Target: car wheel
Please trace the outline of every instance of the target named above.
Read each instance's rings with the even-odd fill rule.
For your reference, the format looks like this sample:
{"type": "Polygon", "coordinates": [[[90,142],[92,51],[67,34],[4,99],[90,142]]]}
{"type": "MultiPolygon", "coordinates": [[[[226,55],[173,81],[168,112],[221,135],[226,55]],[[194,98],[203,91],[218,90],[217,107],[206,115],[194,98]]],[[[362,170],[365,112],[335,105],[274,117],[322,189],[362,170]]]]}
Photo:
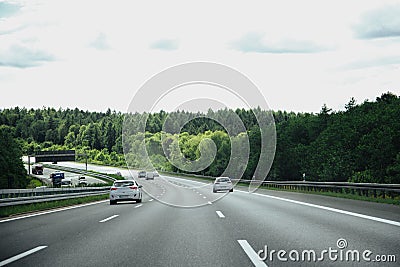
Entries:
{"type": "Polygon", "coordinates": [[[233,188],[229,190],[229,192],[233,192],[233,188]]]}
{"type": "Polygon", "coordinates": [[[113,200],[110,200],[110,205],[114,205],[117,204],[117,201],[113,200]]]}
{"type": "Polygon", "coordinates": [[[135,202],[140,203],[142,202],[142,198],[139,199],[135,202]]]}
{"type": "Polygon", "coordinates": [[[216,193],[217,191],[218,190],[214,190],[213,188],[213,193],[216,193]]]}

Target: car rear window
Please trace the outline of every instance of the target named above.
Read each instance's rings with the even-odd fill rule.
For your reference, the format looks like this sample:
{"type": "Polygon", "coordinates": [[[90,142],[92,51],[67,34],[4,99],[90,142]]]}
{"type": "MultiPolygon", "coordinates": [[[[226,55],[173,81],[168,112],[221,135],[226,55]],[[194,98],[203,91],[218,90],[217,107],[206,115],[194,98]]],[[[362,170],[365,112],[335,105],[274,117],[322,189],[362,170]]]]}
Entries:
{"type": "Polygon", "coordinates": [[[231,180],[228,178],[220,178],[216,181],[221,182],[228,182],[231,180]]]}
{"type": "Polygon", "coordinates": [[[124,187],[131,186],[135,185],[135,183],[131,181],[127,181],[129,182],[115,182],[114,185],[116,187],[124,187]]]}

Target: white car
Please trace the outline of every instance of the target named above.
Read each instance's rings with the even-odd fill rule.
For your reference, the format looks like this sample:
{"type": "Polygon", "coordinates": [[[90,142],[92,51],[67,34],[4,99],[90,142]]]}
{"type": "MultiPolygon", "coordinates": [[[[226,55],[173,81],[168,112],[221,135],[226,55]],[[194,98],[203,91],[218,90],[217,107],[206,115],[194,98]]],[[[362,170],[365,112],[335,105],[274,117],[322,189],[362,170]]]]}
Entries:
{"type": "Polygon", "coordinates": [[[118,201],[135,201],[138,203],[142,202],[142,193],[141,191],[142,185],[138,185],[136,181],[134,180],[118,180],[113,183],[113,185],[110,189],[110,193],[109,197],[110,201],[110,205],[117,204],[118,201]]]}
{"type": "Polygon", "coordinates": [[[213,192],[215,193],[218,191],[226,191],[233,192],[233,185],[230,178],[228,177],[219,177],[217,178],[216,178],[213,184],[213,192]]]}
{"type": "Polygon", "coordinates": [[[154,180],[154,176],[155,178],[154,173],[155,172],[147,172],[146,175],[146,180],[151,180],[149,179],[154,180]]]}
{"type": "Polygon", "coordinates": [[[62,179],[61,182],[61,187],[72,187],[72,182],[71,180],[66,178],[67,179],[62,179]]]}
{"type": "Polygon", "coordinates": [[[78,179],[78,185],[81,186],[87,186],[88,184],[88,183],[85,176],[80,176],[78,179]]]}

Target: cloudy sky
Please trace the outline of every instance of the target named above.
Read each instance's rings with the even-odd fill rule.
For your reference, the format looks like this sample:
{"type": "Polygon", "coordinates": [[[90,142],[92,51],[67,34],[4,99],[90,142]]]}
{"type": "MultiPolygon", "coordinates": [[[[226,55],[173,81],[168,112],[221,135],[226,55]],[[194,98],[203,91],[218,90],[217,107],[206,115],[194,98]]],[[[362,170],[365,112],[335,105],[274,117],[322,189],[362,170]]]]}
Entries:
{"type": "MultiPolygon", "coordinates": [[[[400,96],[400,2],[388,0],[314,1],[99,1],[0,1],[0,108],[19,106],[31,107],[80,108],[86,110],[104,111],[109,108],[125,112],[135,94],[145,81],[166,68],[183,63],[197,61],[215,62],[229,66],[239,71],[251,79],[264,95],[270,107],[275,110],[318,112],[324,103],[334,110],[341,110],[352,96],[360,103],[367,99],[372,100],[388,90],[400,96]]],[[[164,102],[163,110],[174,109],[164,102]]]]}

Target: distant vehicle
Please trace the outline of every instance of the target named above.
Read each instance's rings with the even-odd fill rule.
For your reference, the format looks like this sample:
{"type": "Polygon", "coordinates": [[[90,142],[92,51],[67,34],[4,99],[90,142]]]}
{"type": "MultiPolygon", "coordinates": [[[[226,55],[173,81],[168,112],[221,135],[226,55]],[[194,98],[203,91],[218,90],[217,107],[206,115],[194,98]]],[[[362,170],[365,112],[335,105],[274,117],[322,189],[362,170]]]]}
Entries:
{"type": "Polygon", "coordinates": [[[88,185],[88,181],[87,181],[85,176],[80,176],[78,179],[78,185],[81,186],[86,186],[88,185]]]}
{"type": "Polygon", "coordinates": [[[43,175],[43,169],[44,171],[43,165],[39,164],[34,164],[32,167],[32,174],[39,175],[43,175]]]}
{"type": "Polygon", "coordinates": [[[230,178],[228,177],[219,177],[217,178],[216,178],[213,184],[213,192],[215,193],[218,191],[226,191],[233,192],[233,185],[230,178]]]}
{"type": "Polygon", "coordinates": [[[138,174],[138,178],[146,178],[146,171],[140,171],[138,174]]]}
{"type": "Polygon", "coordinates": [[[117,174],[116,175],[123,177],[122,176],[121,172],[119,172],[119,171],[115,173],[117,174]]]}
{"type": "Polygon", "coordinates": [[[39,186],[34,189],[43,189],[48,187],[46,186],[39,186]]]}
{"type": "Polygon", "coordinates": [[[158,172],[156,171],[152,172],[154,173],[154,177],[159,177],[160,176],[158,172]]]}
{"type": "Polygon", "coordinates": [[[60,187],[61,185],[61,181],[65,178],[65,174],[64,173],[59,171],[56,171],[50,174],[50,176],[51,182],[52,180],[53,187],[60,187]]]}
{"type": "Polygon", "coordinates": [[[110,189],[110,193],[109,197],[110,201],[110,205],[118,204],[116,203],[119,201],[135,201],[138,203],[142,202],[142,193],[141,191],[142,185],[138,185],[136,181],[134,180],[119,180],[114,182],[112,187],[110,189]]]}
{"type": "Polygon", "coordinates": [[[146,180],[154,180],[154,172],[147,172],[146,175],[146,180]]]}
{"type": "Polygon", "coordinates": [[[62,179],[61,182],[61,187],[71,187],[72,185],[72,181],[69,179],[62,179]]]}

